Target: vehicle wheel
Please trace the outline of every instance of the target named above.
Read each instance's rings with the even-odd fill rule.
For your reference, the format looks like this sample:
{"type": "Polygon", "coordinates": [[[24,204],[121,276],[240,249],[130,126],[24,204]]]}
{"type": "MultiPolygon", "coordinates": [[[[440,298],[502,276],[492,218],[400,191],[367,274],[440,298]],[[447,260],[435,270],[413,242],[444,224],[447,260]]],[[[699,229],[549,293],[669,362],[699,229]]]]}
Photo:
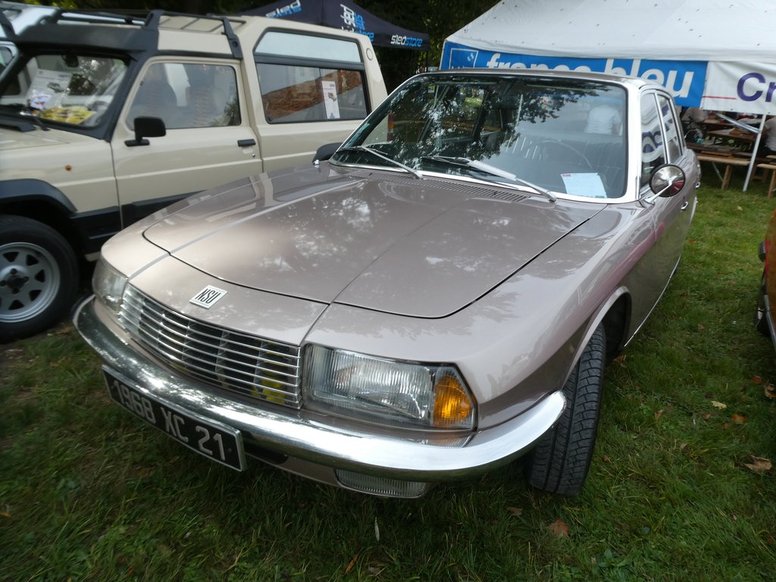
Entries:
{"type": "Polygon", "coordinates": [[[754,324],[757,331],[767,337],[770,337],[770,332],[766,316],[765,305],[763,300],[763,296],[766,291],[765,273],[763,273],[758,298],[757,308],[754,317],[754,324]]]}
{"type": "Polygon", "coordinates": [[[602,324],[595,331],[563,389],[567,404],[555,427],[542,437],[527,459],[528,482],[533,486],[549,492],[575,496],[580,492],[586,477],[594,448],[602,390],[606,351],[605,332],[602,324]]]}
{"type": "Polygon", "coordinates": [[[46,329],[61,320],[69,311],[75,298],[78,282],[78,263],[74,252],[64,237],[47,225],[24,217],[12,216],[0,216],[0,342],[6,342],[28,336],[46,329]]]}

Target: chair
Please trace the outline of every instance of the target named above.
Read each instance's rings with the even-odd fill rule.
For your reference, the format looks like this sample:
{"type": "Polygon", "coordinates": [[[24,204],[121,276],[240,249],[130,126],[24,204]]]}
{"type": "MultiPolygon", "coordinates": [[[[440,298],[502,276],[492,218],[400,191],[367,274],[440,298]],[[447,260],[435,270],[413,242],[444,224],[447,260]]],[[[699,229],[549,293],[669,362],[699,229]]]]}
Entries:
{"type": "Polygon", "coordinates": [[[767,162],[757,164],[757,168],[765,170],[767,174],[770,170],[771,176],[767,191],[767,195],[769,198],[773,197],[774,191],[776,191],[776,156],[767,156],[767,162]]]}
{"type": "Polygon", "coordinates": [[[213,93],[214,87],[206,85],[194,85],[189,87],[188,94],[189,99],[187,114],[192,127],[208,127],[222,124],[218,117],[223,114],[223,110],[219,111],[216,106],[215,99],[213,93]]]}
{"type": "Polygon", "coordinates": [[[145,79],[141,85],[131,107],[129,117],[130,123],[133,127],[135,117],[148,115],[162,118],[162,119],[168,127],[172,120],[177,107],[177,98],[175,93],[171,86],[165,81],[154,79],[145,79]]]}

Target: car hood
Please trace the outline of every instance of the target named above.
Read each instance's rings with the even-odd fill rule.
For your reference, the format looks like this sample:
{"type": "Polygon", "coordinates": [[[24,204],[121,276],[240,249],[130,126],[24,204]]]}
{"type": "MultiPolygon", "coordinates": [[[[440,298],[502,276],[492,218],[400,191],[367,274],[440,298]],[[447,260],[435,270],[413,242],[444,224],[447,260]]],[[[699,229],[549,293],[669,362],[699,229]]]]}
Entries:
{"type": "Polygon", "coordinates": [[[22,131],[6,127],[0,127],[0,151],[7,150],[18,150],[28,148],[39,148],[49,146],[61,146],[63,145],[94,141],[94,138],[70,132],[63,131],[55,129],[49,129],[45,131],[37,127],[31,131],[22,131]]]}
{"type": "Polygon", "coordinates": [[[606,206],[599,204],[551,202],[543,198],[457,181],[378,173],[343,171],[324,165],[320,168],[281,174],[274,179],[265,175],[190,199],[187,204],[145,230],[145,237],[183,262],[214,277],[242,286],[323,303],[341,303],[401,315],[434,318],[446,316],[475,301],[606,206]]]}

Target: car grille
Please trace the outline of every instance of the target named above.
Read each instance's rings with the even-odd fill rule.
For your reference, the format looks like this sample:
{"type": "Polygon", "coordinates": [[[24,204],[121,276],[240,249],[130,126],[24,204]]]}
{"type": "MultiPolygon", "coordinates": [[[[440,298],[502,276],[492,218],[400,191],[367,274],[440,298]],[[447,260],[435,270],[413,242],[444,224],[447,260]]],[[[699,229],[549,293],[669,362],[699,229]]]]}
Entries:
{"type": "Polygon", "coordinates": [[[120,320],[133,338],[171,367],[214,386],[251,399],[270,402],[296,408],[300,408],[299,347],[272,341],[201,322],[171,310],[129,285],[124,294],[120,320]]]}

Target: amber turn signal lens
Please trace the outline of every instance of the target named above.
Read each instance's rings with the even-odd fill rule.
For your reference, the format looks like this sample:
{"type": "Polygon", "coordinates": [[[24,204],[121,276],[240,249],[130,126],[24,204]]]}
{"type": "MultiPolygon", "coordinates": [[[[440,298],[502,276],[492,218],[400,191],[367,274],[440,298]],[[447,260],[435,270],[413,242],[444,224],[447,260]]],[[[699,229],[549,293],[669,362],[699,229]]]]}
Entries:
{"type": "Polygon", "coordinates": [[[445,374],[436,381],[434,388],[435,395],[433,423],[436,428],[459,428],[472,425],[473,404],[467,391],[457,378],[450,374],[445,374]]]}

